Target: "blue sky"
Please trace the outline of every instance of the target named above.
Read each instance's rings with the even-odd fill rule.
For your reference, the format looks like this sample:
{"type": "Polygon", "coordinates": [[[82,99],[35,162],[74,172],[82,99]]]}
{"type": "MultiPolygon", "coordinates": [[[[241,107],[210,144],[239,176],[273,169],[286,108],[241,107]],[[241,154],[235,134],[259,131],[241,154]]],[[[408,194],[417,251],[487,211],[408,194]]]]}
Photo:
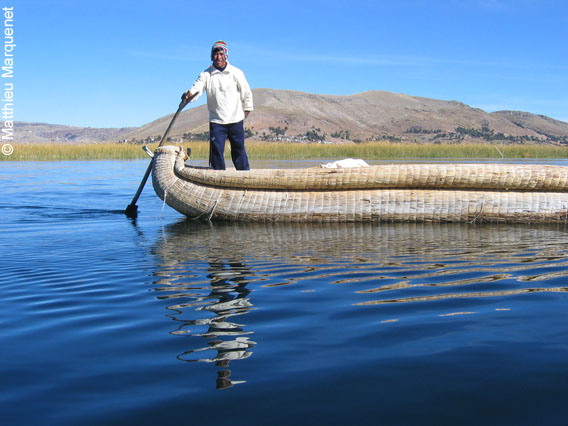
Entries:
{"type": "Polygon", "coordinates": [[[199,73],[209,65],[210,46],[218,39],[226,40],[229,46],[229,62],[245,71],[251,87],[293,90],[322,94],[346,95],[371,90],[383,90],[416,96],[459,101],[490,112],[502,109],[520,110],[545,115],[568,122],[568,2],[564,0],[411,0],[388,1],[285,0],[215,0],[202,2],[187,0],[90,0],[3,0],[3,6],[14,6],[15,64],[14,68],[15,120],[97,127],[139,126],[177,110],[180,94],[189,88],[199,73]]]}

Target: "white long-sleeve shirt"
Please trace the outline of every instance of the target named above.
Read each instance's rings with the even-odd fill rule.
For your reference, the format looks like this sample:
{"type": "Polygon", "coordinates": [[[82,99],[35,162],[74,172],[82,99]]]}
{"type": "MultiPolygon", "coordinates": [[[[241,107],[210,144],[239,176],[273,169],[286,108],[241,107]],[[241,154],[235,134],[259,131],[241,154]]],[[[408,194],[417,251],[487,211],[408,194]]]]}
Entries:
{"type": "Polygon", "coordinates": [[[191,102],[196,101],[206,90],[207,94],[207,103],[211,122],[222,124],[229,124],[242,121],[245,117],[244,111],[253,111],[253,103],[252,92],[243,72],[239,69],[227,63],[225,69],[221,71],[212,66],[200,73],[196,81],[190,90],[190,95],[197,94],[191,102]]]}

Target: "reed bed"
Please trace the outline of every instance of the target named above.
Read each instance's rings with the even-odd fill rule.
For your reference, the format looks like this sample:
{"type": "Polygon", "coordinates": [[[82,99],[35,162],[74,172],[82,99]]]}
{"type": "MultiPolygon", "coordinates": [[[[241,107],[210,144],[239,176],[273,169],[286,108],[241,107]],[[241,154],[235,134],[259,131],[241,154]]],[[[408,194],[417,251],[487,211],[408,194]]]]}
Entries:
{"type": "MultiPolygon", "coordinates": [[[[324,158],[328,159],[359,158],[367,160],[392,159],[425,159],[448,158],[476,159],[491,158],[568,158],[568,147],[548,145],[527,145],[465,144],[425,144],[373,142],[354,144],[280,143],[272,142],[247,141],[247,151],[251,159],[305,159],[324,158]]],[[[140,145],[110,143],[88,144],[19,144],[15,143],[12,155],[0,155],[0,160],[17,161],[111,160],[122,160],[148,158],[140,145]]],[[[208,159],[209,146],[207,142],[183,143],[184,148],[191,147],[193,159],[208,159]]],[[[153,151],[158,144],[147,145],[153,151]]],[[[230,158],[228,148],[225,155],[230,158]]]]}
{"type": "Polygon", "coordinates": [[[13,153],[9,156],[2,155],[1,160],[26,161],[55,161],[78,160],[115,160],[136,159],[145,157],[148,158],[139,145],[132,145],[112,143],[86,144],[65,144],[61,143],[49,144],[19,144],[15,143],[13,153]]]}
{"type": "Polygon", "coordinates": [[[246,147],[250,157],[258,159],[296,159],[319,158],[360,158],[368,160],[414,158],[419,159],[454,158],[568,158],[568,147],[564,147],[548,145],[511,145],[469,144],[420,144],[406,143],[372,142],[353,144],[282,144],[254,142],[249,142],[246,147]]]}

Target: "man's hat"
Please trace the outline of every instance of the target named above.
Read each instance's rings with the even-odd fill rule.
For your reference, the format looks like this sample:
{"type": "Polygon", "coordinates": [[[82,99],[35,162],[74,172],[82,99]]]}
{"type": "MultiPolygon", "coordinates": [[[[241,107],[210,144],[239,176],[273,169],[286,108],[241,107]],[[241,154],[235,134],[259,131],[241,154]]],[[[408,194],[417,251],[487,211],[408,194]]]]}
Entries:
{"type": "Polygon", "coordinates": [[[220,40],[216,42],[215,42],[211,50],[211,58],[213,61],[213,55],[215,52],[216,51],[221,49],[224,51],[225,57],[228,57],[228,48],[226,42],[220,40]]]}

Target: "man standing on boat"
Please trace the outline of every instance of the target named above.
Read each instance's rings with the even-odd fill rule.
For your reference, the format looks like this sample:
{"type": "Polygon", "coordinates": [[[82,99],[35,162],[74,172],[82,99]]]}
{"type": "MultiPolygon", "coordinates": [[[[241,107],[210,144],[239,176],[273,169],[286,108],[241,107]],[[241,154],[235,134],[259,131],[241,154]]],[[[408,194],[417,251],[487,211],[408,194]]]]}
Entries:
{"type": "Polygon", "coordinates": [[[253,109],[252,92],[243,72],[227,62],[228,52],[227,44],[223,41],[218,41],[212,46],[211,54],[212,65],[201,73],[191,89],[183,94],[182,98],[191,102],[197,100],[203,92],[207,91],[207,103],[209,111],[210,145],[209,168],[217,170],[225,170],[224,151],[226,139],[230,140],[232,162],[237,170],[249,170],[250,168],[244,144],[245,140],[244,125],[244,120],[253,109]]]}

